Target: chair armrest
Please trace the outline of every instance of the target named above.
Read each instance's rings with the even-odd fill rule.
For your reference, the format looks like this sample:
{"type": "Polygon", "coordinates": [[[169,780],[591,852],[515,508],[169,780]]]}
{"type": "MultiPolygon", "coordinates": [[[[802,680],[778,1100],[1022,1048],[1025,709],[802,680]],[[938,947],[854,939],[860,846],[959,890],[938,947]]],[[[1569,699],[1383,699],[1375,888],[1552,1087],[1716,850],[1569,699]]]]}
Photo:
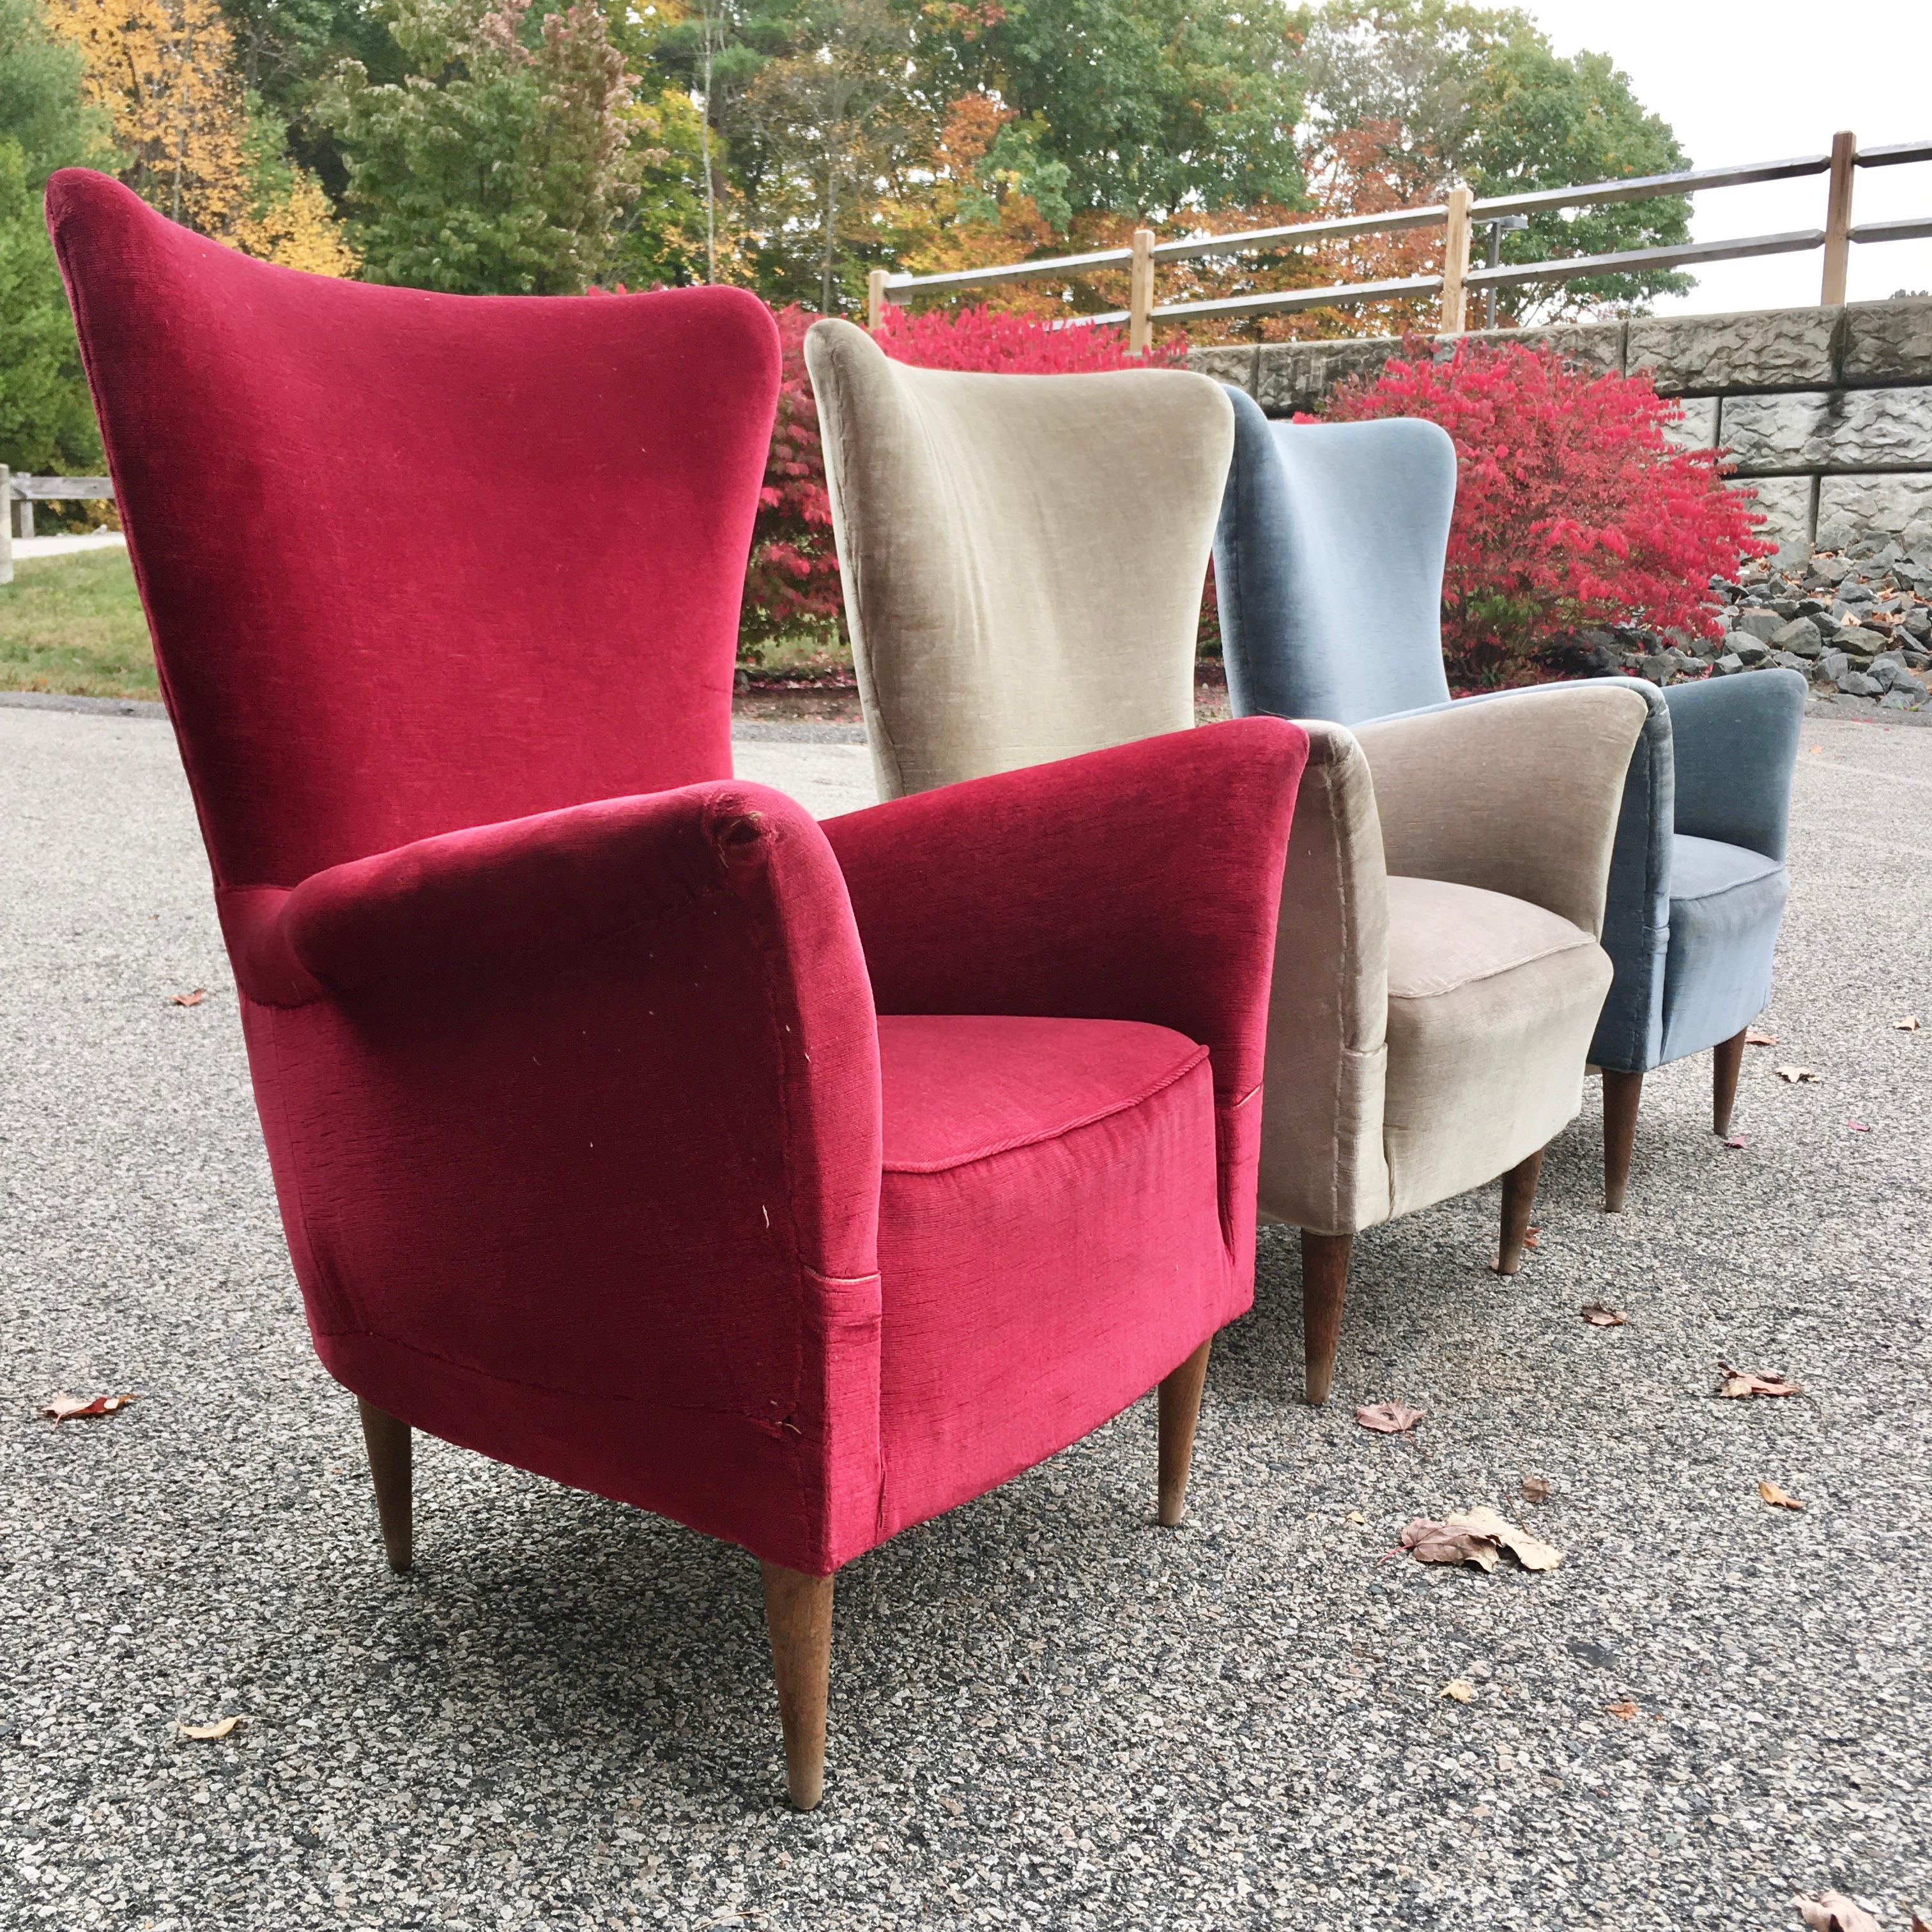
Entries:
{"type": "Polygon", "coordinates": [[[251,1063],[290,1246],[324,1362],[351,1388],[418,1426],[527,1468],[656,1509],[794,1568],[822,1570],[870,1544],[877,1514],[880,1105],[876,1028],[863,959],[838,865],[809,814],[775,790],[728,782],[598,803],[434,838],[319,874],[290,892],[230,895],[223,910],[244,997],[251,1063]]]}
{"type": "Polygon", "coordinates": [[[1432,878],[1494,890],[1541,905],[1595,935],[1602,931],[1606,875],[1630,758],[1648,712],[1643,699],[1630,689],[1592,685],[1525,689],[1474,705],[1455,706],[1358,726],[1355,735],[1370,763],[1389,874],[1432,878]]]}
{"type": "Polygon", "coordinates": [[[1262,718],[1217,724],[914,794],[828,820],[824,828],[845,874],[880,1012],[890,1013],[997,1013],[1136,1020],[1171,1028],[1210,1048],[1216,1094],[1225,1104],[1253,1091],[1261,1078],[1270,964],[1291,811],[1308,748],[1305,733],[1283,720],[1262,718]]]}
{"type": "Polygon", "coordinates": [[[1668,687],[1663,694],[1670,712],[1675,749],[1676,831],[1739,845],[1781,862],[1786,857],[1791,788],[1808,688],[1803,675],[1790,669],[1776,668],[1668,687]]]}

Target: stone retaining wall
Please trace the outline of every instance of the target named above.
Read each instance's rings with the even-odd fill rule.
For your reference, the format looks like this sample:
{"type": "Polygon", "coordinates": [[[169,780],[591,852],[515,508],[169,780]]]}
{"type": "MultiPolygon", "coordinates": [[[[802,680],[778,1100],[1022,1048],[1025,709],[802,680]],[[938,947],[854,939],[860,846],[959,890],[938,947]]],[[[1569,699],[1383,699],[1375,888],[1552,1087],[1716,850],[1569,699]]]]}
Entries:
{"type": "MultiPolygon", "coordinates": [[[[1914,298],[1836,307],[1621,320],[1472,335],[1474,341],[1544,340],[1591,370],[1648,373],[1660,392],[1681,399],[1686,414],[1678,434],[1693,446],[1727,446],[1736,452],[1738,477],[1750,481],[1768,519],[1766,534],[1798,556],[1809,546],[1837,550],[1874,536],[1910,536],[1906,548],[1932,539],[1932,298],[1914,298]]],[[[1190,366],[1245,389],[1273,416],[1315,410],[1334,384],[1350,374],[1372,377],[1401,345],[1392,338],[1372,338],[1198,350],[1190,366]]]]}

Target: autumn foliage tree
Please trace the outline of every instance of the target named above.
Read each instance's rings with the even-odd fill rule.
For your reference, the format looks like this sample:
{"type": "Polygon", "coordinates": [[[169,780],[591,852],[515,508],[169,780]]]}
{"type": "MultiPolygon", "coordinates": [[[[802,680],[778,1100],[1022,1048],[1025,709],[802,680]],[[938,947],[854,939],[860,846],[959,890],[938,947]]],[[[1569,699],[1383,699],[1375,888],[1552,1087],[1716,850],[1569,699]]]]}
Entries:
{"type": "Polygon", "coordinates": [[[1463,341],[1433,360],[1426,343],[1413,339],[1372,383],[1352,378],[1330,392],[1322,415],[1333,422],[1416,416],[1440,424],[1456,444],[1458,480],[1444,578],[1442,639],[1453,684],[1472,689],[1520,682],[1574,668],[1550,654],[1571,633],[1584,626],[1628,624],[1714,638],[1718,632],[1710,581],[1774,548],[1756,537],[1754,494],[1726,484],[1720,452],[1678,448],[1666,432],[1682,412],[1642,376],[1587,374],[1544,347],[1463,341]]]}

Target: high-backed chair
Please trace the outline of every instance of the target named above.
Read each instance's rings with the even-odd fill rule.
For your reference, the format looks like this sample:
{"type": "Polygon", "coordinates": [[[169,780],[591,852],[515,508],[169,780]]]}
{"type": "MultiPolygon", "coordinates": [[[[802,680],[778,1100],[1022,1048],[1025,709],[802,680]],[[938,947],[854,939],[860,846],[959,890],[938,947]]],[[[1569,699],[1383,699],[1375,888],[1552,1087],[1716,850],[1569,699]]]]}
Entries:
{"type": "Polygon", "coordinates": [[[855,814],[824,828],[781,794],[730,778],[730,708],[738,607],[778,377],[776,328],[751,295],[718,289],[590,300],[466,298],[330,280],[250,261],[171,225],[103,177],[68,172],[48,196],[166,696],[204,833],[288,1246],[322,1364],[360,1399],[384,1538],[396,1569],[410,1564],[412,1429],[688,1524],[760,1559],[793,1802],[814,1805],[821,1790],[833,1570],[901,1530],[965,1502],[1072,1442],[1159,1384],[1160,1520],[1178,1520],[1209,1338],[1250,1303],[1258,1098],[1276,900],[1303,734],[1272,719],[1136,746],[855,814]]]}
{"type": "MultiPolygon", "coordinates": [[[[1766,1004],[1788,884],[1785,862],[1790,792],[1806,687],[1798,673],[1776,669],[1662,689],[1640,680],[1591,680],[1636,690],[1646,704],[1646,726],[1629,766],[1611,866],[1603,936],[1615,973],[1589,1052],[1604,1076],[1606,1209],[1621,1210],[1626,1198],[1642,1078],[1653,1067],[1714,1048],[1714,1130],[1729,1132],[1745,1029],[1766,1004]]],[[[1216,583],[1233,712],[1325,719],[1348,725],[1451,702],[1440,645],[1444,550],[1456,488],[1454,445],[1438,425],[1414,419],[1314,425],[1269,422],[1247,396],[1233,391],[1236,447],[1216,546],[1216,583]]]]}
{"type": "MultiPolygon", "coordinates": [[[[1499,1266],[1517,1268],[1542,1148],[1580,1106],[1586,1048],[1611,971],[1596,937],[1619,790],[1644,707],[1633,693],[1563,692],[1350,732],[1313,724],[1281,902],[1268,1040],[1259,1181],[1261,1216],[1301,1228],[1308,1394],[1318,1402],[1330,1392],[1352,1238],[1359,1230],[1508,1174],[1499,1266]]],[[[1163,370],[1054,377],[940,373],[896,364],[852,325],[826,321],[808,334],[805,353],[818,401],[850,633],[881,786],[889,796],[1180,726],[1190,720],[1198,608],[1230,452],[1230,405],[1206,378],[1163,370]]],[[[1219,836],[1239,825],[1232,803],[1218,814],[1219,836]]]]}

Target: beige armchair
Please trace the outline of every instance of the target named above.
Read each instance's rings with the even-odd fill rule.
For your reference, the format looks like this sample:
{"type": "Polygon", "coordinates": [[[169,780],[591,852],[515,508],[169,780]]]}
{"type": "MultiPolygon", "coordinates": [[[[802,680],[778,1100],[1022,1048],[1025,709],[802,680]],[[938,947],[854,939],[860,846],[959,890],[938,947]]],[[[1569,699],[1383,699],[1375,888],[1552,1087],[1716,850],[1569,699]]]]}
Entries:
{"type": "MultiPolygon", "coordinates": [[[[1365,1228],[1506,1176],[1498,1267],[1516,1271],[1544,1147],[1580,1110],[1586,1054],[1612,971],[1598,936],[1622,783],[1646,708],[1630,689],[1570,686],[1347,729],[1303,720],[1312,747],[1298,802],[1283,885],[1264,1085],[1260,1213],[1301,1228],[1307,1394],[1318,1403],[1330,1393],[1352,1238],[1365,1228]]],[[[850,633],[882,794],[888,796],[1188,725],[1198,604],[1232,438],[1230,406],[1216,385],[1179,371],[1060,378],[927,372],[891,362],[859,328],[828,321],[808,335],[806,356],[819,403],[850,633]]]]}

